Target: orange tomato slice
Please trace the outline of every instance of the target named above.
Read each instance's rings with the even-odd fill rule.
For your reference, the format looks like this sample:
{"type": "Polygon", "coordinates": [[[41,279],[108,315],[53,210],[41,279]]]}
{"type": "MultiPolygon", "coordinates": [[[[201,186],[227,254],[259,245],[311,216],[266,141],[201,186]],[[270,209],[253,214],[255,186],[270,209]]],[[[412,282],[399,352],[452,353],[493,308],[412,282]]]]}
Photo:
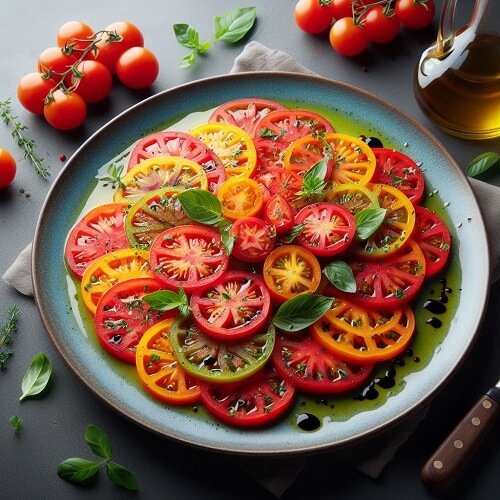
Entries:
{"type": "Polygon", "coordinates": [[[325,196],[327,201],[341,205],[348,209],[354,216],[361,211],[367,209],[379,208],[379,203],[376,195],[369,189],[365,186],[355,183],[346,183],[330,186],[326,189],[325,196]]]}
{"type": "Polygon", "coordinates": [[[222,215],[227,218],[233,221],[246,217],[252,217],[258,215],[262,208],[264,200],[264,195],[259,185],[255,180],[244,177],[233,177],[223,182],[220,187],[217,193],[217,197],[220,201],[222,205],[222,215]]]}

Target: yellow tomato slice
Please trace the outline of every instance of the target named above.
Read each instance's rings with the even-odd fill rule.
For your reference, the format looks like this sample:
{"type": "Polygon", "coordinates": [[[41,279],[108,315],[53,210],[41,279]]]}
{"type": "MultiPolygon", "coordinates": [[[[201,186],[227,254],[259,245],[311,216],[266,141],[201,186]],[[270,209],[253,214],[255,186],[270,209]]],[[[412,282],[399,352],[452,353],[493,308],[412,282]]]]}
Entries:
{"type": "Polygon", "coordinates": [[[227,218],[233,221],[246,217],[251,217],[257,215],[260,211],[263,205],[264,200],[264,196],[258,183],[252,179],[244,177],[233,177],[223,182],[220,187],[217,193],[217,197],[220,201],[222,205],[222,215],[227,218]]]}
{"type": "Polygon", "coordinates": [[[380,208],[386,209],[386,214],[383,222],[374,234],[365,240],[361,240],[355,239],[349,248],[357,255],[368,258],[380,258],[392,254],[405,245],[410,237],[415,225],[415,210],[413,204],[406,195],[396,188],[385,184],[374,184],[370,186],[378,200],[380,208]]]}
{"type": "Polygon", "coordinates": [[[144,161],[132,168],[121,180],[122,185],[115,190],[114,199],[115,202],[126,202],[133,203],[146,193],[155,190],[164,188],[169,186],[187,189],[194,188],[208,190],[208,185],[207,176],[202,166],[191,160],[178,156],[159,156],[144,161]]]}
{"type": "Polygon", "coordinates": [[[172,348],[169,336],[173,318],[169,318],[156,324],[146,331],[138,343],[136,354],[136,366],[139,379],[144,388],[155,398],[166,403],[181,405],[196,402],[200,396],[200,391],[197,379],[187,374],[178,361],[172,348]]]}
{"type": "Polygon", "coordinates": [[[354,215],[365,209],[379,208],[379,203],[377,197],[373,191],[362,185],[354,183],[346,183],[342,184],[337,184],[326,189],[326,200],[343,206],[349,210],[354,215]]]}
{"type": "Polygon", "coordinates": [[[382,310],[367,308],[344,299],[336,299],[327,313],[310,327],[311,334],[317,341],[331,352],[346,360],[356,363],[370,363],[386,360],[397,356],[403,352],[411,340],[415,327],[415,320],[414,315],[410,307],[405,305],[387,310],[382,310]]]}
{"type": "Polygon", "coordinates": [[[81,281],[81,294],[85,305],[92,314],[95,314],[98,301],[106,290],[118,282],[133,278],[146,277],[154,277],[154,273],[151,271],[149,263],[149,252],[145,250],[133,248],[126,248],[104,255],[91,264],[86,270],[81,281]]]}
{"type": "Polygon", "coordinates": [[[241,128],[221,122],[214,122],[201,125],[191,130],[190,134],[205,143],[221,160],[224,166],[225,173],[227,178],[238,176],[248,177],[252,174],[256,167],[257,159],[256,150],[253,142],[250,136],[241,128]]]}

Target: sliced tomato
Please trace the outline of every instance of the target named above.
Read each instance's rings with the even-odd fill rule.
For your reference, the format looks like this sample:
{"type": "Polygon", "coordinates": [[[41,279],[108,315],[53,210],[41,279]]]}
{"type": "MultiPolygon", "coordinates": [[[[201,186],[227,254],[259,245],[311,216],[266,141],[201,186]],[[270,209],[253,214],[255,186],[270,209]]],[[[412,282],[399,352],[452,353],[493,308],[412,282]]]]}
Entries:
{"type": "Polygon", "coordinates": [[[233,256],[245,262],[259,262],[264,260],[274,248],[276,240],[276,230],[274,226],[257,217],[245,217],[235,221],[231,227],[229,234],[235,239],[232,251],[233,256]]]}
{"type": "Polygon", "coordinates": [[[164,230],[181,225],[192,224],[192,220],[186,215],[180,203],[177,198],[177,194],[185,189],[178,187],[169,187],[149,192],[145,194],[135,201],[128,212],[125,221],[125,226],[126,232],[130,245],[140,248],[149,249],[153,240],[164,230]]]}
{"type": "Polygon", "coordinates": [[[116,283],[132,278],[147,277],[153,278],[154,274],[151,269],[149,263],[149,251],[133,248],[125,248],[103,255],[87,267],[81,281],[81,294],[84,304],[91,313],[95,315],[97,304],[104,293],[116,283]]]}
{"type": "Polygon", "coordinates": [[[206,227],[191,225],[186,225],[169,229],[159,234],[152,244],[150,250],[150,259],[151,267],[158,278],[163,281],[165,288],[177,291],[180,286],[187,293],[191,293],[199,287],[214,283],[227,269],[229,260],[218,232],[206,227]]]}
{"type": "Polygon", "coordinates": [[[108,203],[93,208],[81,218],[70,232],[65,247],[65,259],[68,266],[74,276],[80,280],[89,265],[102,255],[129,246],[126,234],[124,221],[129,205],[125,203],[108,203]]]}
{"type": "Polygon", "coordinates": [[[176,314],[175,310],[164,312],[151,309],[142,299],[145,295],[162,289],[164,285],[160,280],[151,278],[133,278],[114,285],[103,294],[97,305],[94,322],[97,338],[106,351],[119,360],[131,364],[135,364],[136,352],[139,341],[147,329],[160,321],[176,314]]]}
{"type": "Polygon", "coordinates": [[[282,167],[269,167],[256,172],[254,179],[261,187],[264,193],[267,193],[266,201],[272,196],[278,194],[282,196],[295,208],[300,208],[307,203],[296,194],[301,191],[303,184],[303,179],[298,173],[286,170],[282,167]]]}
{"type": "Polygon", "coordinates": [[[340,205],[327,202],[321,202],[306,206],[299,211],[295,219],[296,224],[305,224],[304,228],[300,234],[296,237],[296,242],[300,245],[306,248],[315,255],[321,257],[331,257],[346,250],[349,246],[354,237],[356,229],[356,225],[354,217],[349,210],[340,205]]]}
{"type": "Polygon", "coordinates": [[[135,166],[143,161],[159,156],[178,156],[186,158],[195,162],[202,166],[207,176],[209,191],[215,193],[220,185],[225,179],[224,167],[220,158],[200,140],[190,134],[176,131],[163,131],[148,135],[139,141],[132,150],[129,157],[127,170],[131,170],[135,166]]]}
{"type": "Polygon", "coordinates": [[[273,352],[272,360],[276,370],[285,380],[289,380],[299,389],[309,393],[320,394],[336,394],[349,391],[363,383],[371,376],[373,364],[353,364],[334,355],[315,340],[309,334],[305,333],[299,337],[290,338],[283,335],[277,335],[273,352]]]}
{"type": "Polygon", "coordinates": [[[334,127],[326,118],[314,112],[307,110],[296,109],[292,110],[280,110],[274,111],[261,118],[256,125],[253,137],[257,152],[257,156],[259,168],[282,166],[282,154],[289,145],[296,140],[307,135],[314,134],[321,135],[327,132],[334,132],[334,127]]]}
{"type": "Polygon", "coordinates": [[[265,99],[245,98],[228,101],[220,105],[213,111],[208,120],[210,122],[222,122],[242,128],[248,134],[252,136],[257,122],[271,111],[287,109],[275,101],[265,99]]]}
{"type": "Polygon", "coordinates": [[[415,317],[409,305],[402,305],[391,310],[383,309],[367,308],[352,301],[340,297],[334,301],[330,310],[321,318],[310,327],[311,336],[334,354],[353,363],[375,363],[393,358],[401,354],[407,347],[411,340],[415,327],[415,317]]]}
{"type": "Polygon", "coordinates": [[[252,335],[265,328],[271,312],[271,302],[269,293],[263,280],[254,274],[246,271],[228,271],[215,283],[197,290],[191,295],[190,304],[193,318],[197,326],[203,331],[209,335],[222,340],[235,340],[252,335]]]}
{"type": "Polygon", "coordinates": [[[227,424],[238,427],[261,427],[272,423],[285,414],[290,407],[294,399],[295,391],[294,385],[287,381],[274,370],[269,364],[254,376],[239,383],[227,384],[219,384],[203,382],[200,383],[202,401],[209,412],[221,421],[227,424]]]}
{"type": "MultiPolygon", "coordinates": [[[[389,309],[408,302],[414,298],[422,286],[425,276],[426,264],[424,255],[417,242],[412,237],[405,246],[400,250],[383,259],[348,258],[346,261],[353,271],[356,282],[357,289],[355,294],[349,294],[350,299],[368,307],[383,308],[389,309]]],[[[335,290],[331,294],[336,295],[343,294],[335,290]]],[[[329,294],[329,287],[325,287],[325,293],[329,294]]]]}
{"type": "Polygon", "coordinates": [[[373,177],[372,182],[386,184],[395,187],[404,193],[414,205],[418,205],[423,199],[425,184],[424,176],[416,162],[402,152],[386,148],[371,148],[376,158],[376,168],[373,177]]]}
{"type": "Polygon", "coordinates": [[[200,398],[199,381],[185,372],[178,362],[171,346],[169,335],[171,326],[174,318],[169,318],[158,323],[147,330],[139,341],[136,354],[136,366],[139,380],[145,389],[155,398],[166,403],[180,405],[197,402],[200,398]]]}
{"type": "Polygon", "coordinates": [[[270,357],[274,346],[275,330],[271,323],[267,329],[248,338],[235,341],[224,341],[210,336],[200,330],[196,325],[192,317],[178,317],[171,327],[170,336],[171,343],[178,360],[186,371],[198,379],[210,382],[228,383],[242,380],[249,377],[261,369],[266,364],[270,357]]]}
{"type": "Polygon", "coordinates": [[[221,160],[224,168],[226,178],[237,176],[249,177],[255,169],[257,160],[255,147],[250,136],[242,129],[236,126],[221,122],[213,122],[198,126],[190,131],[191,134],[200,140],[209,148],[214,151],[221,160]]]}
{"type": "Polygon", "coordinates": [[[285,234],[291,231],[295,223],[295,217],[296,211],[294,207],[289,203],[285,197],[280,194],[275,194],[268,199],[265,203],[264,212],[264,220],[270,225],[274,226],[277,234],[285,234]]]}
{"type": "Polygon", "coordinates": [[[443,270],[449,258],[451,246],[451,235],[446,225],[443,221],[435,212],[420,206],[415,206],[416,219],[415,226],[412,236],[417,242],[422,250],[425,257],[426,267],[425,277],[433,276],[443,270]]]}
{"type": "Polygon", "coordinates": [[[259,185],[255,180],[245,177],[233,177],[225,181],[220,187],[217,196],[222,205],[222,215],[233,221],[246,217],[252,217],[258,215],[262,208],[264,201],[264,195],[259,185]]]}
{"type": "Polygon", "coordinates": [[[161,156],[141,162],[125,174],[121,180],[121,184],[116,190],[114,196],[114,202],[124,202],[133,203],[148,192],[167,187],[179,187],[185,189],[189,189],[194,188],[207,190],[208,186],[208,182],[206,174],[202,166],[189,159],[177,156],[161,156]]]}
{"type": "Polygon", "coordinates": [[[306,249],[296,245],[284,245],[276,248],[271,252],[264,262],[263,269],[263,276],[272,298],[277,303],[281,303],[300,294],[309,293],[313,293],[318,289],[321,278],[321,267],[316,257],[306,249]]]}
{"type": "Polygon", "coordinates": [[[379,204],[377,196],[368,187],[355,183],[345,183],[341,184],[331,185],[327,188],[325,199],[328,201],[345,207],[354,215],[365,209],[370,209],[379,208],[379,204]]]}

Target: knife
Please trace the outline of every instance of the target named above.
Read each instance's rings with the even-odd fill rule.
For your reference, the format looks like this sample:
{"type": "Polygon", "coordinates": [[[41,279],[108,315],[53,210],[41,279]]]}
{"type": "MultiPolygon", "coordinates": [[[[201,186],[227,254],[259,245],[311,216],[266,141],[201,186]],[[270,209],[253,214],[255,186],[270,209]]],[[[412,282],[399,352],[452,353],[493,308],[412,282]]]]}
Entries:
{"type": "Polygon", "coordinates": [[[451,485],[463,469],[472,455],[495,422],[500,410],[500,379],[496,385],[484,394],[453,430],[424,465],[421,471],[421,479],[425,486],[434,491],[439,492],[443,491],[451,485]]]}

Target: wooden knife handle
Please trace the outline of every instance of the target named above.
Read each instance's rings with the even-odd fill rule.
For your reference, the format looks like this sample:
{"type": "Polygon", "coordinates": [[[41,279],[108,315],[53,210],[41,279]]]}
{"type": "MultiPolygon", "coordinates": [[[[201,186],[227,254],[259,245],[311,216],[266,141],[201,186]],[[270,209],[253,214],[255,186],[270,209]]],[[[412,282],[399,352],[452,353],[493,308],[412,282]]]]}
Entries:
{"type": "Polygon", "coordinates": [[[465,417],[459,423],[423,467],[421,473],[421,481],[430,489],[438,492],[443,491],[451,485],[457,477],[494,423],[500,411],[500,405],[488,395],[483,395],[465,417]]]}

